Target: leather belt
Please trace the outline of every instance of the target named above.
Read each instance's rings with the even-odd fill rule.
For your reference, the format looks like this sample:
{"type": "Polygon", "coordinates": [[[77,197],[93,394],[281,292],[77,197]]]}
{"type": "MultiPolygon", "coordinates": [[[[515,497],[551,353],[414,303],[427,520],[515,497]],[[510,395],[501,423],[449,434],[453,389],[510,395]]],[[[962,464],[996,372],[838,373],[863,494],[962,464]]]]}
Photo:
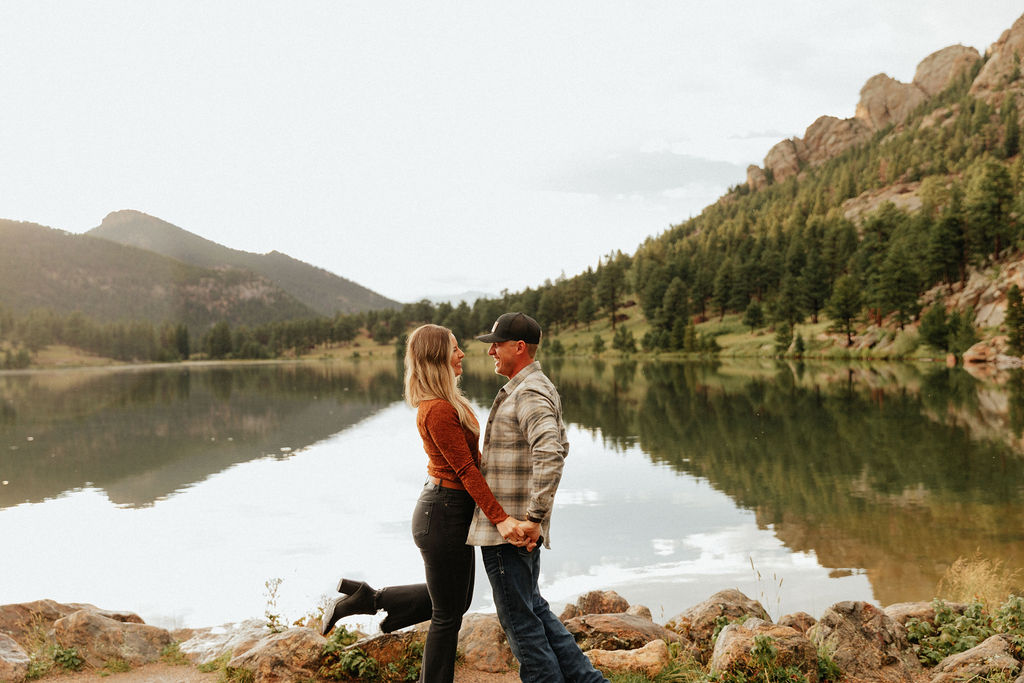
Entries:
{"type": "Polygon", "coordinates": [[[428,476],[428,481],[435,485],[440,485],[441,487],[459,490],[465,490],[465,486],[459,482],[443,479],[431,476],[428,476]]]}

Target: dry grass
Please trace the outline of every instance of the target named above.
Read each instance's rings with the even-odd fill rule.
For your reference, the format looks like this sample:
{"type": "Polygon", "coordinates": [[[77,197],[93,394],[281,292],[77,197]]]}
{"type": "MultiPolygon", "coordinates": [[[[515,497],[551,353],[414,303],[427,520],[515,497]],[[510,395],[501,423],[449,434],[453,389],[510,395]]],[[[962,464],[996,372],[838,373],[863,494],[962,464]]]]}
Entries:
{"type": "Polygon", "coordinates": [[[987,605],[994,606],[1001,604],[1012,594],[1019,594],[1022,586],[1020,569],[1011,569],[1005,566],[1002,561],[992,561],[976,553],[972,558],[959,557],[947,570],[939,582],[937,589],[937,596],[950,601],[959,602],[981,601],[987,605]]]}

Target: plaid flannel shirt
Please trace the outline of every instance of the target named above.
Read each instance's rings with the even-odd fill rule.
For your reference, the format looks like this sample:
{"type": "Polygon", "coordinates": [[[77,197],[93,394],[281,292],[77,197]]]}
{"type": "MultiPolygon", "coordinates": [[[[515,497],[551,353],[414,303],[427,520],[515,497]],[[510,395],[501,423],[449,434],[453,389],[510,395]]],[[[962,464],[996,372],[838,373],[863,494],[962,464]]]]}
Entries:
{"type": "MultiPolygon", "coordinates": [[[[563,421],[560,397],[550,380],[541,370],[540,363],[535,361],[519,372],[499,390],[489,414],[482,447],[481,470],[487,484],[508,515],[524,520],[529,516],[540,521],[545,547],[550,548],[549,526],[554,496],[560,481],[569,446],[563,421]]],[[[479,508],[475,511],[467,540],[467,544],[483,546],[501,545],[506,542],[479,508]]]]}

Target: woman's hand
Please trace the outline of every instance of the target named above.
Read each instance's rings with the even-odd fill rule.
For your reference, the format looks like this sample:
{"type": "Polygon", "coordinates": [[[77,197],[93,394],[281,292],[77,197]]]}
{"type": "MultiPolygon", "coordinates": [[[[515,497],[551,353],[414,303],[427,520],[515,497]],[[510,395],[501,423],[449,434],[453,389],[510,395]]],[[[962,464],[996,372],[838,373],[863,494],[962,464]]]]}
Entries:
{"type": "Polygon", "coordinates": [[[499,532],[506,541],[517,547],[525,547],[529,553],[536,547],[539,536],[540,525],[522,520],[509,516],[496,526],[499,532]]]}

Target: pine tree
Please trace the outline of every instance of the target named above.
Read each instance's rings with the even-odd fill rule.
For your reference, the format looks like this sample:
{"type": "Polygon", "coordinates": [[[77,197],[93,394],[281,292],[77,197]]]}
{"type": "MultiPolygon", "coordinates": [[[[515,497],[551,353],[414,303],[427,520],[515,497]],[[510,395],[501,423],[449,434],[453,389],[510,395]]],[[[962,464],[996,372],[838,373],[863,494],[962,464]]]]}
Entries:
{"type": "Polygon", "coordinates": [[[1019,287],[1014,283],[1007,292],[1007,306],[1004,320],[1007,332],[1009,350],[1016,355],[1024,355],[1024,305],[1019,287]]]}
{"type": "Polygon", "coordinates": [[[852,344],[853,321],[859,314],[863,304],[860,285],[855,278],[849,275],[844,275],[837,280],[832,295],[826,305],[826,312],[835,322],[839,330],[847,335],[847,345],[852,344]]]}

